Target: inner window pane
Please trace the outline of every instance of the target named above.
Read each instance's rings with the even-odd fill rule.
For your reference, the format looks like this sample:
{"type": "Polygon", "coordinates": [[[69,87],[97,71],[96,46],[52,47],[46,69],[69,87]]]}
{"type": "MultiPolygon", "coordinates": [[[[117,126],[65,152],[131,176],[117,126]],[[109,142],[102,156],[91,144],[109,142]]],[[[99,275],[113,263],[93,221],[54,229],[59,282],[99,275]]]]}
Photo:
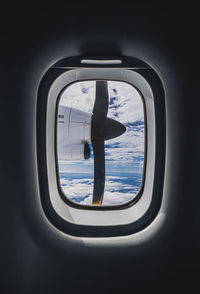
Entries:
{"type": "Polygon", "coordinates": [[[144,107],[141,95],[133,86],[125,82],[117,81],[95,80],[74,82],[63,90],[59,98],[57,110],[57,160],[58,182],[64,198],[76,204],[83,206],[91,206],[95,205],[104,206],[108,206],[123,205],[135,199],[142,186],[143,180],[145,141],[144,107]]]}

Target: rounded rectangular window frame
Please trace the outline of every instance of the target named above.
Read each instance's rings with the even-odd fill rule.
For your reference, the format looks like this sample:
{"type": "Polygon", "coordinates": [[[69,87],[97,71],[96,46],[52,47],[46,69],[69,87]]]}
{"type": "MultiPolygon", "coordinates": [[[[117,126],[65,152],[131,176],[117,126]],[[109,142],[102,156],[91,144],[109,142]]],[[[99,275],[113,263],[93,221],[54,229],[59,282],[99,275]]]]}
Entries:
{"type": "MultiPolygon", "coordinates": [[[[72,207],[80,209],[95,210],[115,210],[124,209],[130,206],[135,204],[140,198],[142,195],[144,187],[146,171],[147,141],[147,133],[146,128],[147,124],[146,115],[146,109],[145,100],[142,94],[139,89],[138,90],[135,86],[128,82],[125,82],[135,88],[138,93],[140,96],[142,103],[143,107],[144,121],[144,159],[143,163],[142,182],[140,188],[135,197],[129,201],[123,204],[109,205],[98,206],[94,205],[82,205],[74,202],[69,199],[64,193],[60,185],[59,172],[58,164],[57,143],[57,123],[55,122],[56,126],[55,127],[55,150],[56,170],[56,174],[58,189],[61,197],[65,203],[72,207]]],[[[62,89],[57,98],[56,107],[56,117],[58,116],[58,112],[59,102],[62,94],[65,89],[70,86],[77,82],[88,81],[88,79],[84,79],[82,80],[78,80],[74,82],[70,83],[65,87],[62,89]]],[[[101,79],[89,79],[89,81],[95,80],[93,81],[100,80],[101,79]]],[[[107,81],[117,81],[115,80],[111,79],[107,79],[107,81]]]]}
{"type": "Polygon", "coordinates": [[[73,69],[64,73],[57,78],[52,85],[48,94],[47,107],[47,125],[46,140],[47,144],[46,148],[47,160],[47,168],[49,183],[50,198],[54,208],[59,215],[66,220],[72,223],[77,223],[83,225],[117,225],[126,224],[132,221],[135,221],[140,218],[148,208],[151,201],[153,185],[153,176],[154,172],[149,171],[154,171],[155,151],[155,123],[153,103],[153,94],[150,87],[144,79],[136,72],[125,69],[106,69],[106,71],[102,68],[82,68],[80,69],[73,69]],[[125,81],[138,89],[142,94],[145,101],[146,115],[146,131],[147,135],[146,144],[146,154],[147,152],[145,163],[146,167],[145,169],[147,181],[143,188],[143,190],[138,201],[133,204],[135,206],[130,205],[116,209],[115,207],[111,208],[94,208],[80,209],[80,207],[68,205],[63,200],[61,197],[57,181],[56,158],[55,160],[56,150],[55,144],[56,140],[55,135],[57,98],[64,87],[76,81],[82,81],[91,79],[91,75],[95,79],[101,79],[125,81]],[[102,211],[107,211],[109,214],[108,220],[105,215],[101,215],[102,211]],[[134,211],[132,210],[134,206],[134,211]]]}
{"type": "Polygon", "coordinates": [[[41,202],[44,212],[49,221],[59,230],[69,235],[83,237],[106,237],[123,236],[135,233],[141,230],[151,223],[158,213],[162,203],[162,195],[164,180],[165,156],[165,142],[166,138],[165,125],[165,95],[162,83],[158,75],[150,66],[135,58],[121,58],[122,62],[121,65],[88,65],[85,67],[80,61],[80,57],[66,58],[52,66],[44,75],[40,83],[38,91],[37,120],[37,149],[39,184],[40,188],[41,202]],[[119,209],[100,210],[75,208],[65,203],[61,197],[58,189],[56,173],[55,146],[56,106],[57,97],[62,89],[72,82],[83,80],[90,80],[97,79],[117,80],[127,82],[137,88],[142,94],[145,100],[147,125],[146,130],[147,139],[146,140],[146,167],[145,180],[142,195],[134,205],[130,205],[119,209]]]}

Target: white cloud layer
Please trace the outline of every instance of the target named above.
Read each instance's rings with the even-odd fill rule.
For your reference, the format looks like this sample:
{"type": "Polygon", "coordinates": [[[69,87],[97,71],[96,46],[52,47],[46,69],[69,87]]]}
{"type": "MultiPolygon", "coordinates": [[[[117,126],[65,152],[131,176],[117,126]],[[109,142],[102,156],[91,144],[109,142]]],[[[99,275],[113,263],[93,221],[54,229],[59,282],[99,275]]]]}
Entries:
{"type": "MultiPolygon", "coordinates": [[[[125,123],[132,122],[144,119],[143,108],[143,103],[140,95],[138,91],[132,86],[127,83],[123,82],[115,81],[108,81],[108,86],[109,96],[110,102],[114,103],[109,105],[108,117],[115,119],[117,114],[121,123],[125,123]]],[[[95,97],[95,81],[85,81],[81,82],[77,82],[71,85],[65,89],[61,96],[59,104],[65,106],[70,106],[88,112],[92,113],[95,97]]]]}
{"type": "MultiPolygon", "coordinates": [[[[105,186],[104,199],[102,205],[118,205],[123,204],[133,199],[137,193],[140,187],[125,183],[122,182],[128,177],[107,176],[105,186]]],[[[88,205],[92,205],[93,181],[90,177],[86,177],[81,179],[70,179],[70,180],[63,178],[60,179],[61,186],[63,191],[67,198],[75,202],[82,204],[88,205]]]]}

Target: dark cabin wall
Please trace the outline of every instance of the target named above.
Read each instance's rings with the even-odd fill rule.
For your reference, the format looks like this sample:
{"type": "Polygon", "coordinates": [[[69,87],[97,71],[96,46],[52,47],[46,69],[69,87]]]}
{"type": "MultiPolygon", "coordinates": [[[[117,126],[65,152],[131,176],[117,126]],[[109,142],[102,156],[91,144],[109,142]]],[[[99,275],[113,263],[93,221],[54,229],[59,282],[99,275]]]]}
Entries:
{"type": "Polygon", "coordinates": [[[195,6],[168,7],[165,3],[160,7],[151,4],[119,7],[100,7],[93,3],[96,9],[75,5],[67,5],[58,9],[54,5],[45,9],[30,6],[26,11],[14,8],[2,10],[1,27],[1,61],[0,72],[1,105],[0,109],[1,131],[0,157],[1,191],[0,221],[1,235],[0,249],[2,293],[84,293],[91,292],[100,293],[119,292],[153,293],[186,289],[190,290],[198,287],[199,265],[200,260],[199,249],[200,244],[199,231],[200,220],[199,215],[200,200],[199,195],[199,112],[198,101],[199,97],[198,68],[198,20],[195,6]],[[168,196],[170,200],[170,207],[165,225],[159,235],[149,242],[137,247],[119,248],[87,248],[81,242],[75,245],[59,237],[48,227],[40,210],[36,169],[35,134],[36,98],[38,84],[45,70],[56,61],[62,58],[81,54],[86,56],[95,55],[123,55],[139,57],[155,68],[164,83],[166,92],[166,107],[168,115],[167,130],[168,162],[170,169],[167,185],[168,196]]]}

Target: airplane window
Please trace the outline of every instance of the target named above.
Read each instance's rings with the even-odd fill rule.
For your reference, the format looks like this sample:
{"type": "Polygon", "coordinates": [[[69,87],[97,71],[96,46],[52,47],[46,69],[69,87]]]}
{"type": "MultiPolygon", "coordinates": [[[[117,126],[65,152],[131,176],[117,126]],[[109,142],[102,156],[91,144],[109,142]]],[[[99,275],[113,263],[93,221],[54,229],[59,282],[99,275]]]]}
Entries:
{"type": "Polygon", "coordinates": [[[72,83],[65,88],[59,96],[57,104],[56,150],[57,158],[57,179],[62,198],[67,201],[79,206],[100,206],[119,206],[126,205],[135,201],[139,196],[143,185],[145,164],[145,114],[144,101],[141,94],[137,89],[127,82],[106,80],[86,80],[72,83]]]}
{"type": "Polygon", "coordinates": [[[165,160],[165,95],[162,83],[156,72],[147,64],[137,58],[125,57],[107,58],[103,56],[93,58],[76,56],[63,59],[55,63],[44,75],[41,80],[38,91],[37,118],[37,144],[38,174],[42,207],[47,218],[58,230],[74,236],[94,237],[119,236],[132,234],[141,230],[149,224],[159,212],[162,202],[165,160]],[[85,66],[85,59],[90,61],[85,66]]]}

